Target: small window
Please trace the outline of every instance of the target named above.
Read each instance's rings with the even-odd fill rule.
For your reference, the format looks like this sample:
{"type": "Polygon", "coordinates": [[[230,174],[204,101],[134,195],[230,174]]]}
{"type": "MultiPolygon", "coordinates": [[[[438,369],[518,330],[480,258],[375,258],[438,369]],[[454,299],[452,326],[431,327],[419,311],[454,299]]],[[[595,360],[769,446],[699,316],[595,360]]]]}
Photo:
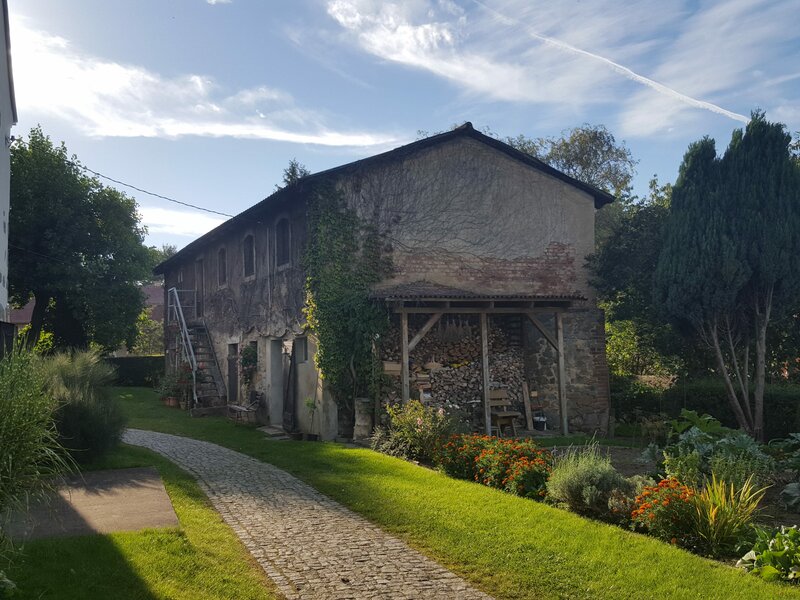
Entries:
{"type": "Polygon", "coordinates": [[[219,248],[218,255],[218,283],[221,287],[227,283],[227,261],[226,248],[219,248]]]}
{"type": "Polygon", "coordinates": [[[291,254],[290,250],[291,246],[290,233],[290,224],[288,218],[281,218],[276,224],[276,265],[279,266],[285,265],[290,263],[291,254]]]}
{"type": "Polygon", "coordinates": [[[303,337],[295,338],[294,342],[295,350],[295,356],[297,363],[303,363],[307,362],[308,358],[308,353],[307,338],[303,337]]]}
{"type": "Polygon", "coordinates": [[[177,282],[178,284],[182,284],[184,280],[184,277],[183,268],[178,269],[177,278],[177,282]]]}
{"type": "Polygon", "coordinates": [[[244,238],[243,245],[243,259],[244,277],[250,277],[255,275],[255,256],[254,239],[251,233],[244,238]]]}

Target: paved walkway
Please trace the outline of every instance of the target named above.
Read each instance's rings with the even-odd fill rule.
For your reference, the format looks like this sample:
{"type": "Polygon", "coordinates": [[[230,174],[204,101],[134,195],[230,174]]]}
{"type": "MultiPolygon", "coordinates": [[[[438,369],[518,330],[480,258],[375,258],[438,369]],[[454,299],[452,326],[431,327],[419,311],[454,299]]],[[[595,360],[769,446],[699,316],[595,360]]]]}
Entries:
{"type": "Polygon", "coordinates": [[[242,454],[210,443],[166,434],[130,429],[123,435],[126,443],[143,446],[162,454],[195,476],[215,507],[285,596],[290,599],[465,599],[491,600],[488,596],[472,588],[460,578],[286,472],[242,454]]]}

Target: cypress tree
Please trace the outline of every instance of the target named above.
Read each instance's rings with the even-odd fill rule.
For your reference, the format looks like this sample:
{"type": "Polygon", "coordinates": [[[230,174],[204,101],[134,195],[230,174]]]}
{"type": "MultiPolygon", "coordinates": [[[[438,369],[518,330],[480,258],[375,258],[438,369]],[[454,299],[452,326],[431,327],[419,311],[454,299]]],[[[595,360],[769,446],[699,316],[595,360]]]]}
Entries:
{"type": "Polygon", "coordinates": [[[741,427],[759,439],[763,436],[763,402],[767,348],[767,331],[770,321],[781,316],[791,307],[800,289],[800,171],[790,152],[790,138],[783,125],[767,122],[763,113],[755,112],[744,132],[737,129],[723,157],[717,158],[713,140],[706,138],[691,145],[685,155],[673,193],[666,237],[654,278],[654,298],[670,317],[694,330],[714,354],[718,372],[724,381],[731,407],[741,427]]]}

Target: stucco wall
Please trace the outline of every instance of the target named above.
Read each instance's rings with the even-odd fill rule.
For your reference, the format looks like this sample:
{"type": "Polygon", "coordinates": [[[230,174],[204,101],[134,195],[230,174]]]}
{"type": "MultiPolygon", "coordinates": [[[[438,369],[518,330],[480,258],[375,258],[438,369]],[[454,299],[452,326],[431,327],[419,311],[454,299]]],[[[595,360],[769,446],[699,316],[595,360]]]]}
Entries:
{"type": "Polygon", "coordinates": [[[594,297],[583,262],[594,246],[594,199],[586,193],[470,138],[457,138],[418,153],[398,164],[389,164],[346,179],[341,185],[349,201],[365,220],[375,222],[387,237],[396,271],[381,287],[423,280],[455,287],[475,289],[490,293],[576,294],[594,297]]]}

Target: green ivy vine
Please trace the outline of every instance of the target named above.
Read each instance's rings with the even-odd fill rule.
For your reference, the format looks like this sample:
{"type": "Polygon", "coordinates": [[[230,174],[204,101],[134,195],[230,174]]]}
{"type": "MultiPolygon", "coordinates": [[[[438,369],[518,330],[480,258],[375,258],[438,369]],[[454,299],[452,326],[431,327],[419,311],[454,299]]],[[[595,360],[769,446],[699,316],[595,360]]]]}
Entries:
{"type": "Polygon", "coordinates": [[[369,297],[371,286],[380,281],[391,271],[391,260],[383,252],[383,240],[374,226],[363,222],[347,204],[342,194],[331,185],[321,185],[312,192],[308,210],[308,225],[309,239],[304,259],[306,274],[306,300],[304,311],[308,327],[317,339],[316,364],[339,406],[351,408],[355,397],[373,397],[379,384],[381,370],[377,367],[374,346],[389,327],[387,308],[369,297]]]}

